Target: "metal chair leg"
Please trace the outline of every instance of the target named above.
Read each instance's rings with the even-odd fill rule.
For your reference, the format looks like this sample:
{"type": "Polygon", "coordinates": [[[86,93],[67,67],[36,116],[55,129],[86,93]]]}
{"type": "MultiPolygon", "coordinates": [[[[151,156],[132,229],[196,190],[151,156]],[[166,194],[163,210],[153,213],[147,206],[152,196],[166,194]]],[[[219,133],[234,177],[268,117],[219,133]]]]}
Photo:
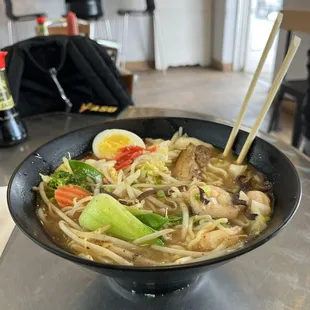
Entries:
{"type": "MultiPolygon", "coordinates": [[[[158,19],[158,17],[157,12],[154,12],[153,15],[153,24],[154,30],[156,33],[158,37],[158,53],[160,61],[161,69],[162,67],[162,72],[165,73],[167,72],[166,64],[164,54],[163,41],[160,23],[158,19]]],[[[154,44],[156,50],[156,44],[154,44]]]]}
{"type": "Polygon", "coordinates": [[[122,41],[121,54],[122,60],[121,65],[124,69],[126,67],[126,63],[127,43],[128,37],[129,19],[129,14],[124,14],[123,21],[123,26],[122,41]]]}
{"type": "Polygon", "coordinates": [[[8,37],[9,45],[12,45],[13,43],[13,34],[12,21],[10,20],[9,19],[7,24],[8,32],[8,37]]]}
{"type": "Polygon", "coordinates": [[[269,123],[267,132],[271,132],[273,130],[277,130],[279,127],[279,123],[281,108],[281,104],[285,94],[281,88],[280,86],[280,89],[276,98],[273,104],[271,118],[269,123]]]}
{"type": "Polygon", "coordinates": [[[295,114],[294,121],[292,136],[292,145],[297,148],[298,148],[301,142],[302,138],[303,125],[302,122],[302,108],[303,100],[301,101],[297,101],[296,104],[296,110],[295,114]]]}
{"type": "Polygon", "coordinates": [[[89,37],[90,39],[94,39],[95,37],[95,23],[94,21],[90,21],[89,24],[89,37]]]}
{"type": "Polygon", "coordinates": [[[107,38],[108,40],[112,40],[112,36],[111,25],[109,19],[104,19],[105,26],[106,30],[107,38]]]}
{"type": "Polygon", "coordinates": [[[117,56],[116,66],[119,67],[121,66],[122,53],[123,49],[122,32],[122,27],[123,21],[121,16],[120,15],[117,19],[117,25],[116,40],[119,44],[118,57],[117,56]]]}
{"type": "Polygon", "coordinates": [[[17,22],[16,22],[14,23],[13,24],[13,31],[15,39],[15,43],[16,42],[20,41],[20,34],[19,25],[21,25],[17,22]]]}

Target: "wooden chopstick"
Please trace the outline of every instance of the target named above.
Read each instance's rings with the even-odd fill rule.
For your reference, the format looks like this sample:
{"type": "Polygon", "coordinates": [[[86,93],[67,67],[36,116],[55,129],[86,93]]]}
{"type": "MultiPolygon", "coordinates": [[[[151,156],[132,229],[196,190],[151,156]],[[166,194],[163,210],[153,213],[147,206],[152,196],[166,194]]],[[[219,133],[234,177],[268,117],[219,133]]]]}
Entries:
{"type": "Polygon", "coordinates": [[[285,58],[280,68],[272,85],[266,100],[258,116],[254,125],[251,130],[243,147],[236,162],[236,163],[241,165],[246,156],[256,135],[267,112],[273,101],[284,78],[293,59],[300,44],[301,39],[295,35],[290,44],[289,49],[285,58]]]}
{"type": "Polygon", "coordinates": [[[283,14],[279,12],[277,18],[274,23],[273,27],[266,44],[256,70],[250,84],[249,88],[247,92],[243,103],[237,119],[231,133],[222,156],[226,157],[230,152],[232,147],[239,130],[242,121],[246,111],[249,102],[253,94],[256,85],[270,50],[274,41],[283,18],[283,14]]]}

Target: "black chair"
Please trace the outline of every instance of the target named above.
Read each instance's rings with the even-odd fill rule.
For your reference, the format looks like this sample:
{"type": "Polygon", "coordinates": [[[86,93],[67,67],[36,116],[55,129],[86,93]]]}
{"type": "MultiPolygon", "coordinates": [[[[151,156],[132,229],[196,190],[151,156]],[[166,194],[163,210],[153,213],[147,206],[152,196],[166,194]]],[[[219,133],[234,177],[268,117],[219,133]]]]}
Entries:
{"type": "Polygon", "coordinates": [[[154,0],[146,0],[146,9],[144,10],[136,10],[120,9],[116,12],[120,15],[123,16],[127,14],[129,15],[136,16],[150,15],[152,16],[155,10],[155,4],[154,0]]]}
{"type": "MultiPolygon", "coordinates": [[[[273,104],[273,108],[271,117],[270,122],[268,128],[268,132],[273,130],[277,130],[279,126],[279,122],[281,111],[281,104],[283,100],[285,94],[288,94],[296,99],[296,110],[294,119],[294,123],[292,135],[292,140],[291,144],[295,147],[298,147],[301,141],[302,133],[302,108],[308,86],[308,82],[307,79],[297,80],[287,80],[285,79],[282,83],[280,87],[276,98],[273,104]]],[[[292,32],[299,32],[310,33],[310,11],[287,10],[283,10],[283,20],[281,25],[281,29],[287,30],[286,46],[285,50],[285,54],[287,53],[292,36],[292,32]]]]}
{"type": "Polygon", "coordinates": [[[126,61],[127,43],[128,39],[129,21],[129,17],[151,16],[153,20],[153,25],[154,37],[155,35],[155,31],[158,31],[157,32],[160,37],[159,55],[161,59],[162,62],[164,62],[163,48],[162,45],[161,33],[160,24],[157,19],[155,12],[155,1],[153,0],[146,0],[146,8],[143,10],[138,10],[120,9],[117,11],[118,15],[122,17],[123,19],[123,30],[121,42],[121,47],[122,63],[124,68],[125,66],[126,61]]]}
{"type": "Polygon", "coordinates": [[[46,14],[41,12],[22,15],[15,15],[13,12],[13,8],[12,1],[10,0],[4,0],[4,2],[6,14],[8,21],[7,25],[8,29],[9,44],[12,45],[14,40],[13,35],[13,23],[16,22],[22,22],[35,21],[36,17],[41,16],[46,16],[46,14]]]}
{"type": "Polygon", "coordinates": [[[103,17],[103,12],[101,2],[100,0],[67,0],[65,1],[66,5],[66,10],[67,12],[71,11],[75,13],[77,16],[79,18],[87,20],[97,20],[103,17]]]}
{"type": "Polygon", "coordinates": [[[104,16],[101,0],[65,0],[66,8],[66,12],[72,11],[76,14],[78,18],[83,19],[90,22],[90,26],[91,28],[90,33],[90,37],[93,38],[94,28],[95,25],[94,22],[98,21],[97,25],[100,29],[100,32],[102,32],[100,20],[103,19],[105,25],[107,37],[108,40],[112,40],[112,36],[111,27],[109,20],[105,18],[103,18],[104,16]]]}

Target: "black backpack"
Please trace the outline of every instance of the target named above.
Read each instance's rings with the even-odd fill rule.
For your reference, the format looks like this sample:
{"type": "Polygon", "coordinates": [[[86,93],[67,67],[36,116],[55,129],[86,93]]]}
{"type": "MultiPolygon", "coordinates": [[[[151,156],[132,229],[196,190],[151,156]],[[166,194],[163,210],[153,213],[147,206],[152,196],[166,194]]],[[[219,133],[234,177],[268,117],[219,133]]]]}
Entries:
{"type": "Polygon", "coordinates": [[[68,36],[52,35],[54,36],[36,37],[23,41],[2,49],[8,52],[6,63],[8,80],[17,109],[22,117],[38,114],[57,111],[65,111],[75,113],[87,113],[103,115],[116,115],[126,107],[133,104],[130,96],[120,79],[120,75],[114,63],[103,47],[87,37],[77,36],[68,36]]]}

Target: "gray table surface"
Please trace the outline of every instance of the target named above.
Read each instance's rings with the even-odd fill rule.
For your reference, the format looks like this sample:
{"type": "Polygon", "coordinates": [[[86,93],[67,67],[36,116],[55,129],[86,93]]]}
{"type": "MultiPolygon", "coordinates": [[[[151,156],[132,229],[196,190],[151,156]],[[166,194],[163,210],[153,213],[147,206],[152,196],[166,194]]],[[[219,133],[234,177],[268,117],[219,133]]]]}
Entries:
{"type": "MultiPolygon", "coordinates": [[[[199,309],[241,310],[250,309],[293,310],[310,309],[310,212],[309,208],[310,188],[310,161],[296,150],[272,137],[263,135],[262,137],[272,143],[288,156],[298,170],[303,185],[303,196],[300,208],[291,222],[280,234],[263,246],[230,262],[225,265],[206,274],[196,283],[188,288],[167,295],[150,298],[143,295],[134,295],[119,287],[106,277],[85,269],[45,251],[31,241],[16,228],[13,233],[0,260],[0,310],[32,309],[36,310],[101,309],[199,309]]],[[[29,153],[52,138],[71,130],[102,122],[102,118],[93,116],[69,115],[58,113],[50,115],[33,117],[26,120],[30,138],[22,144],[9,149],[0,149],[0,185],[6,185],[17,164],[29,153]]],[[[161,116],[183,116],[204,119],[211,119],[207,116],[188,112],[140,108],[127,111],[120,117],[161,116]]]]}

